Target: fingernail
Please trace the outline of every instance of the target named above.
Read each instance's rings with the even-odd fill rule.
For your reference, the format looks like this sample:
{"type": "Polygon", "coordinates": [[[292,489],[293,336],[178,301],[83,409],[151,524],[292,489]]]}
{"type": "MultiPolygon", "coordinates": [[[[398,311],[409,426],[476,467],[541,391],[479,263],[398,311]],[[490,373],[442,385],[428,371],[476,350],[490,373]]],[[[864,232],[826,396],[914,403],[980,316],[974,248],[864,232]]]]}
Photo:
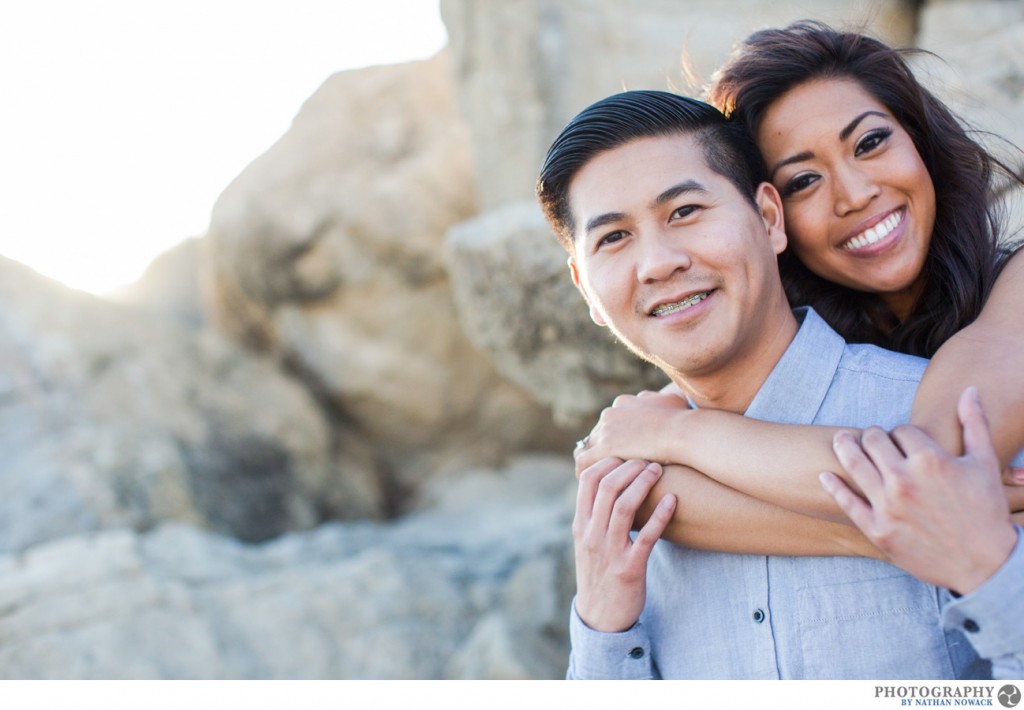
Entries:
{"type": "Polygon", "coordinates": [[[980,398],[979,393],[976,387],[972,385],[966,388],[969,396],[976,402],[980,402],[980,398]]]}
{"type": "Polygon", "coordinates": [[[662,468],[660,464],[656,462],[649,462],[646,467],[649,470],[659,475],[662,473],[662,468]]]}

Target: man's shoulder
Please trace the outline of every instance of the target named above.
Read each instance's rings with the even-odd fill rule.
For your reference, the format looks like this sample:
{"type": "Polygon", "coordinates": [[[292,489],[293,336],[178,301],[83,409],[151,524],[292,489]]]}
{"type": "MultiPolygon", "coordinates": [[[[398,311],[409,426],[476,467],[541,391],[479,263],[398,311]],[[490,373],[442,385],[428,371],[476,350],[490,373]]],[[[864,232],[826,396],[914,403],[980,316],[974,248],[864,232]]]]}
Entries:
{"type": "Polygon", "coordinates": [[[892,351],[871,344],[846,344],[838,368],[852,374],[867,377],[878,377],[917,383],[920,380],[928,364],[928,359],[892,351]]]}

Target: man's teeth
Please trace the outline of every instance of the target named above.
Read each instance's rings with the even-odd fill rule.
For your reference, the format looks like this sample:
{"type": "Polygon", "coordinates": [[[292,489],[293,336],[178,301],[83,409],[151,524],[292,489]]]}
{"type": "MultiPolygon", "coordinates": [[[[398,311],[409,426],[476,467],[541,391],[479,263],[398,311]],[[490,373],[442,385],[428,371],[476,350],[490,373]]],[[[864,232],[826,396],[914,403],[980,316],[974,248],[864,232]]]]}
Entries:
{"type": "Polygon", "coordinates": [[[677,311],[686,309],[698,303],[703,300],[708,296],[708,292],[705,292],[692,295],[678,302],[666,304],[657,307],[652,311],[652,315],[658,317],[670,314],[677,311]]]}
{"type": "Polygon", "coordinates": [[[875,243],[889,235],[894,228],[900,223],[902,216],[902,211],[894,213],[880,223],[868,229],[861,234],[849,240],[842,245],[845,250],[852,250],[862,248],[875,243]]]}

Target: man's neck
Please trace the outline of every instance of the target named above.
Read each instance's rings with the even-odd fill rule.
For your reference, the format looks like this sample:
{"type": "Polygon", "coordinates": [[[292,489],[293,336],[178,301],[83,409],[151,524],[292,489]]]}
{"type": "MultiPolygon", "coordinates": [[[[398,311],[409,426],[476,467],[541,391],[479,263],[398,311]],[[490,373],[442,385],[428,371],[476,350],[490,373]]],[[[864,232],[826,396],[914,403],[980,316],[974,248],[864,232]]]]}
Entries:
{"type": "Polygon", "coordinates": [[[785,315],[773,326],[762,329],[763,335],[754,345],[714,370],[704,373],[668,373],[670,378],[697,406],[724,410],[742,414],[749,406],[796,336],[798,324],[794,315],[787,309],[785,315]]]}

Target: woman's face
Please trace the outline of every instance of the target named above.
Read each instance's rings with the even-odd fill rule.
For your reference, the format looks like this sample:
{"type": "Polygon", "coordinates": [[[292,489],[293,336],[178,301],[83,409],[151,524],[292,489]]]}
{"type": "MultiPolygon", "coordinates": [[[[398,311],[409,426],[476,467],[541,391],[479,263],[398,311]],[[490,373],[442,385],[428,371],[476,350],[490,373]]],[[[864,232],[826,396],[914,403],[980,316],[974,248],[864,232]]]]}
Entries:
{"type": "Polygon", "coordinates": [[[803,264],[821,277],[856,290],[877,293],[901,320],[909,315],[924,283],[923,268],[935,220],[935,195],[933,182],[910,136],[884,106],[853,79],[815,79],[796,86],[771,104],[755,137],[767,163],[770,180],[782,195],[789,243],[803,264]]]}

